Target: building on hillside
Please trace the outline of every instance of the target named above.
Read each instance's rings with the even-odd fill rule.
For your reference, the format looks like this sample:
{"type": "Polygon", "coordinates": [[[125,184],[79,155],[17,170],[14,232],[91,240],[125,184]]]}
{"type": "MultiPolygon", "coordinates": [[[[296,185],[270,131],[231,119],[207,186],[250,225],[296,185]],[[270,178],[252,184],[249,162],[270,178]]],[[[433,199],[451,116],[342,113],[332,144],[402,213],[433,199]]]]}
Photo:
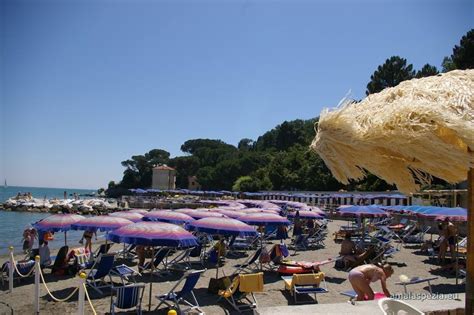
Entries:
{"type": "Polygon", "coordinates": [[[176,188],[176,170],[164,164],[165,165],[159,165],[153,168],[152,183],[152,188],[154,189],[167,190],[171,190],[176,188]]]}
{"type": "Polygon", "coordinates": [[[198,183],[197,178],[196,176],[188,176],[188,190],[193,190],[193,191],[197,190],[201,190],[201,185],[198,183]]]}

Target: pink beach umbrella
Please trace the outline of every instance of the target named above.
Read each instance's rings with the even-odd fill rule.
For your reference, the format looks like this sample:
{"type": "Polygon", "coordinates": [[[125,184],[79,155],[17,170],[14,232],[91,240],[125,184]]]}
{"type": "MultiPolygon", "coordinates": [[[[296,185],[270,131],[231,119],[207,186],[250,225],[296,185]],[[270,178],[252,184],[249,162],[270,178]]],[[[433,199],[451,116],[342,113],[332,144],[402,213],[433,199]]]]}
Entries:
{"type": "Polygon", "coordinates": [[[192,217],[184,213],[179,212],[175,211],[165,210],[156,210],[148,212],[144,217],[143,220],[152,221],[168,222],[169,223],[179,224],[188,223],[195,220],[192,217]]]}
{"type": "Polygon", "coordinates": [[[227,216],[223,214],[218,212],[206,211],[196,211],[192,213],[188,213],[190,214],[188,215],[197,220],[199,219],[211,217],[227,217],[227,216]]]}
{"type": "Polygon", "coordinates": [[[86,217],[80,215],[72,214],[54,214],[34,223],[33,226],[36,230],[44,232],[54,232],[65,231],[65,244],[67,244],[67,231],[71,229],[71,225],[78,222],[86,217]]]}
{"type": "Polygon", "coordinates": [[[135,212],[121,211],[123,212],[118,212],[110,213],[109,215],[111,216],[124,218],[129,220],[133,222],[138,222],[142,220],[143,216],[144,215],[135,212]]]}
{"type": "Polygon", "coordinates": [[[127,212],[138,213],[144,215],[148,213],[150,211],[143,209],[129,209],[131,210],[127,210],[127,212]]]}
{"type": "Polygon", "coordinates": [[[76,223],[72,224],[71,228],[75,230],[92,230],[107,231],[111,231],[116,229],[133,223],[132,221],[118,216],[112,216],[102,215],[100,216],[96,216],[85,218],[81,220],[76,223]]]}

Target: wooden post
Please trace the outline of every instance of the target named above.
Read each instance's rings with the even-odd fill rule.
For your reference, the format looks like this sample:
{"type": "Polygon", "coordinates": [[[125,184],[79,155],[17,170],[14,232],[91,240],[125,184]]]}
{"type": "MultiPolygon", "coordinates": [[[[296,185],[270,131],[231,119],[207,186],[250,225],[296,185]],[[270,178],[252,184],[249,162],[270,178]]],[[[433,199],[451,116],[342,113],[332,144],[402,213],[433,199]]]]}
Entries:
{"type": "Polygon", "coordinates": [[[13,253],[14,249],[13,246],[9,246],[10,257],[9,276],[9,293],[12,293],[13,289],[14,275],[14,268],[15,268],[14,264],[14,260],[13,253]]]}
{"type": "Polygon", "coordinates": [[[39,302],[40,290],[40,271],[41,273],[40,266],[40,256],[36,254],[35,259],[35,284],[34,289],[35,303],[34,301],[35,314],[40,314],[40,306],[39,302]]]}
{"type": "Polygon", "coordinates": [[[87,275],[83,272],[82,271],[79,275],[79,279],[78,283],[79,287],[78,292],[78,306],[77,315],[84,315],[85,294],[85,290],[84,286],[86,282],[87,275]]]}
{"type": "MultiPolygon", "coordinates": [[[[468,174],[468,201],[467,224],[467,264],[466,273],[467,271],[466,280],[466,295],[465,314],[474,314],[474,239],[473,241],[474,233],[474,173],[473,168],[470,168],[468,174]]],[[[472,156],[473,152],[468,148],[468,153],[472,156]]]]}

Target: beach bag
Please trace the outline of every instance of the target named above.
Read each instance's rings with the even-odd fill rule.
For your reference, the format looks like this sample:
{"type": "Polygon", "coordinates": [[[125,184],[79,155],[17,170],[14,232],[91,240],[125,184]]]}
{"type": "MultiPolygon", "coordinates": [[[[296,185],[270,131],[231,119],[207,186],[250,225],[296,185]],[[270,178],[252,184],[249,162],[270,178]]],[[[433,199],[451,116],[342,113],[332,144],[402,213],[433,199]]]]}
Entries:
{"type": "Polygon", "coordinates": [[[219,278],[210,278],[209,284],[208,287],[208,292],[213,294],[217,294],[219,291],[220,290],[224,290],[228,288],[230,286],[231,282],[231,278],[227,276],[219,278]]]}

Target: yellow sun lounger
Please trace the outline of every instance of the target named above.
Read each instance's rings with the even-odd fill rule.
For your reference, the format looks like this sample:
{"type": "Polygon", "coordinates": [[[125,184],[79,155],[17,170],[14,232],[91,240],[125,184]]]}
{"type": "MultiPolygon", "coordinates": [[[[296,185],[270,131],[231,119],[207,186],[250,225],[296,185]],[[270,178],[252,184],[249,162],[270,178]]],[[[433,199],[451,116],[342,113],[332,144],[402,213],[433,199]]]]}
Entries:
{"type": "Polygon", "coordinates": [[[224,298],[236,311],[240,312],[244,310],[252,309],[257,307],[257,302],[254,293],[263,291],[263,274],[261,271],[260,273],[248,274],[244,274],[236,275],[228,288],[219,291],[218,294],[220,298],[224,298]],[[246,299],[249,304],[237,303],[242,301],[246,299]]]}
{"type": "Polygon", "coordinates": [[[317,304],[317,294],[321,293],[325,293],[329,292],[326,285],[323,272],[316,273],[300,274],[295,274],[292,276],[286,276],[282,277],[285,284],[285,289],[290,291],[290,293],[294,298],[295,305],[298,303],[297,296],[300,294],[314,294],[314,300],[317,304]]]}

